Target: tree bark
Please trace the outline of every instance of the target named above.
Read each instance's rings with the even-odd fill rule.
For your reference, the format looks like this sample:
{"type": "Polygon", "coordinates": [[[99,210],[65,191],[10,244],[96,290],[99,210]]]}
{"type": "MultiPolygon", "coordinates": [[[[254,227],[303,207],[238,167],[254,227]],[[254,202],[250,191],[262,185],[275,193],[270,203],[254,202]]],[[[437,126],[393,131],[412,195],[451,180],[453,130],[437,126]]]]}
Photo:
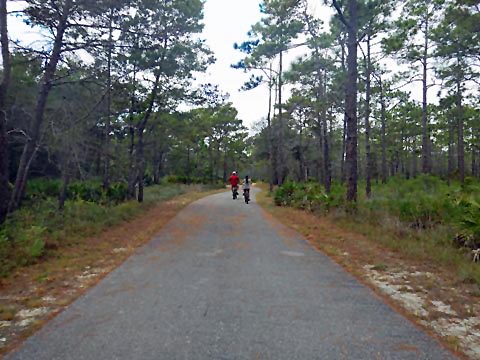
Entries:
{"type": "Polygon", "coordinates": [[[327,110],[325,101],[326,91],[326,73],[322,74],[319,68],[320,77],[320,81],[319,85],[320,89],[320,97],[323,102],[321,115],[322,123],[323,150],[323,156],[324,178],[324,183],[326,194],[330,193],[331,189],[331,169],[329,153],[329,141],[327,119],[327,110]]]}
{"type": "Polygon", "coordinates": [[[30,166],[39,144],[41,128],[43,121],[47,100],[51,89],[53,85],[53,81],[57,66],[61,56],[63,44],[63,38],[68,25],[67,21],[71,11],[73,4],[72,0],[65,0],[59,20],[56,29],[56,33],[53,48],[43,76],[42,82],[37,99],[32,127],[22,153],[17,172],[15,186],[9,204],[9,212],[13,211],[19,206],[24,193],[28,176],[30,166]]]}
{"type": "Polygon", "coordinates": [[[347,62],[348,72],[348,84],[346,94],[347,137],[346,142],[346,157],[347,193],[346,199],[350,202],[356,202],[357,198],[357,126],[357,80],[358,76],[357,63],[357,25],[358,21],[357,14],[357,0],[348,0],[349,19],[348,36],[347,46],[348,46],[347,62]]]}
{"type": "Polygon", "coordinates": [[[136,196],[136,192],[135,188],[137,181],[137,171],[135,159],[135,129],[133,121],[133,117],[135,108],[136,97],[136,75],[137,71],[136,66],[134,66],[133,73],[133,87],[130,99],[129,120],[129,141],[130,139],[129,148],[129,159],[130,163],[129,166],[128,189],[128,198],[133,200],[136,196]]]}
{"type": "Polygon", "coordinates": [[[113,45],[113,22],[114,10],[111,6],[109,17],[109,35],[108,39],[107,60],[107,115],[105,123],[104,146],[104,160],[103,187],[105,191],[109,187],[110,177],[110,142],[111,120],[111,110],[112,96],[111,87],[112,83],[111,78],[111,68],[113,45]]]}
{"type": "Polygon", "coordinates": [[[463,115],[462,96],[462,92],[461,83],[460,79],[457,79],[456,109],[457,111],[457,132],[458,138],[457,153],[457,157],[459,177],[460,182],[463,184],[465,179],[465,161],[464,138],[464,126],[463,115]]]}
{"type": "Polygon", "coordinates": [[[144,152],[144,144],[143,137],[145,129],[147,124],[150,119],[153,112],[153,108],[156,100],[160,81],[160,72],[158,72],[155,78],[153,87],[150,94],[150,97],[147,109],[144,115],[137,128],[137,136],[136,157],[137,173],[138,193],[137,198],[138,202],[143,202],[144,198],[144,179],[146,167],[146,162],[144,152]]]}
{"type": "MultiPolygon", "coordinates": [[[[342,139],[341,174],[341,184],[345,183],[346,177],[345,165],[346,145],[346,135],[347,123],[346,100],[346,93],[347,81],[346,77],[343,83],[344,96],[344,103],[345,109],[343,119],[342,139]]],[[[341,59],[343,73],[346,75],[347,71],[346,66],[346,57],[345,44],[342,38],[341,44],[342,60],[341,59]]]]}
{"type": "Polygon", "coordinates": [[[278,108],[279,130],[279,141],[277,146],[278,150],[278,160],[277,165],[279,165],[279,169],[278,174],[279,176],[278,181],[278,185],[282,185],[286,175],[285,155],[284,152],[284,127],[283,122],[282,99],[282,90],[283,82],[282,84],[283,61],[283,51],[280,51],[279,58],[279,63],[278,86],[278,108]]]}
{"type": "Polygon", "coordinates": [[[227,181],[227,150],[225,149],[223,156],[223,182],[226,183],[227,181]]]}
{"type": "Polygon", "coordinates": [[[448,175],[448,179],[449,183],[452,177],[453,179],[454,169],[454,146],[455,128],[453,123],[453,119],[449,115],[448,122],[448,162],[447,169],[448,175]]]}
{"type": "Polygon", "coordinates": [[[137,162],[136,160],[137,168],[137,182],[138,186],[137,201],[142,203],[144,199],[144,178],[146,163],[145,165],[144,146],[143,136],[144,134],[144,127],[139,127],[137,131],[137,141],[136,154],[137,162]]]}
{"type": "Polygon", "coordinates": [[[62,167],[62,184],[59,195],[58,200],[58,206],[59,210],[63,210],[64,208],[65,203],[67,199],[67,192],[70,179],[70,162],[69,155],[70,154],[66,153],[62,156],[64,156],[62,167]]]}
{"type": "Polygon", "coordinates": [[[4,222],[7,214],[10,195],[9,186],[9,165],[8,150],[7,127],[7,97],[11,74],[11,68],[8,33],[7,20],[7,0],[0,0],[0,38],[2,55],[3,69],[3,75],[0,87],[0,225],[4,222]]]}
{"type": "Polygon", "coordinates": [[[424,43],[422,61],[423,70],[422,73],[422,173],[430,173],[431,169],[430,137],[429,134],[428,111],[427,106],[427,96],[428,86],[427,82],[428,70],[428,51],[429,41],[428,37],[429,31],[429,16],[427,13],[425,20],[424,39],[424,43]]]}
{"type": "Polygon", "coordinates": [[[476,177],[477,175],[477,150],[475,145],[472,145],[471,154],[471,169],[472,177],[476,177]]]}
{"type": "Polygon", "coordinates": [[[272,79],[272,63],[270,63],[269,72],[269,85],[268,83],[269,91],[268,109],[267,118],[267,137],[269,156],[269,169],[268,173],[269,181],[269,192],[271,193],[273,192],[274,174],[274,164],[275,164],[274,160],[273,145],[272,146],[273,138],[271,122],[272,95],[272,86],[273,88],[272,79]]]}
{"type": "Polygon", "coordinates": [[[371,191],[372,163],[371,155],[370,136],[370,108],[371,86],[371,55],[370,36],[370,32],[367,35],[367,47],[366,70],[366,89],[365,112],[365,144],[366,166],[366,196],[369,198],[371,195],[371,191]]]}
{"type": "Polygon", "coordinates": [[[381,110],[381,136],[382,162],[381,166],[382,172],[382,183],[386,184],[387,180],[387,162],[386,139],[386,111],[385,96],[383,84],[380,78],[379,80],[380,84],[381,110]]]}

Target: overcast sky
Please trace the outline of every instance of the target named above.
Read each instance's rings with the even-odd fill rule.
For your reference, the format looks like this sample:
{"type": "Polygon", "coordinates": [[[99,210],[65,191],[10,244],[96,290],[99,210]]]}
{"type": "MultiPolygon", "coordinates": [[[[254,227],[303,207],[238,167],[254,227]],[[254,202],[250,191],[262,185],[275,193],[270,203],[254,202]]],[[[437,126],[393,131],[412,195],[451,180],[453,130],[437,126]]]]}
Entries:
{"type": "MultiPolygon", "coordinates": [[[[249,79],[250,75],[240,70],[229,67],[244,57],[238,50],[233,50],[234,42],[240,43],[248,38],[247,33],[255,23],[261,19],[261,14],[259,8],[260,0],[206,0],[204,24],[204,35],[210,48],[216,53],[217,61],[204,76],[199,76],[199,80],[219,84],[222,89],[231,95],[230,100],[239,112],[239,118],[243,120],[246,125],[250,126],[262,118],[265,118],[268,111],[268,90],[266,85],[247,91],[239,91],[240,87],[249,79]]],[[[329,8],[322,6],[320,0],[313,0],[310,9],[325,20],[329,19],[331,12],[329,8]]],[[[284,57],[287,64],[304,50],[298,49],[284,57]]]]}

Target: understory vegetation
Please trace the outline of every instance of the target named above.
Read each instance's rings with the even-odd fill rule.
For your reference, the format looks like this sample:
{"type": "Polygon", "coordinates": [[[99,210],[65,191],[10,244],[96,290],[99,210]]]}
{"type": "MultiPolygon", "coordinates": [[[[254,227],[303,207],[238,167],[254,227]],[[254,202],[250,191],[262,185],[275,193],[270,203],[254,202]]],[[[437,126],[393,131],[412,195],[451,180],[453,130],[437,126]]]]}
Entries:
{"type": "Polygon", "coordinates": [[[147,210],[153,205],[161,201],[165,201],[188,191],[203,191],[213,189],[216,185],[189,185],[173,183],[171,178],[170,182],[146,188],[145,199],[143,203],[135,201],[119,201],[125,198],[126,189],[121,184],[112,186],[108,191],[102,191],[100,183],[96,186],[95,182],[73,184],[69,191],[70,197],[65,203],[63,210],[59,211],[57,205],[58,185],[55,180],[42,180],[32,181],[27,198],[27,204],[10,216],[0,229],[0,277],[6,276],[16,268],[37,263],[57,254],[59,249],[73,246],[84,238],[95,235],[108,228],[123,221],[127,221],[147,210]]]}
{"type": "Polygon", "coordinates": [[[279,187],[274,194],[274,204],[281,206],[289,206],[314,212],[322,216],[330,216],[340,224],[375,239],[388,247],[414,258],[432,260],[440,264],[455,267],[462,281],[477,283],[480,287],[480,267],[474,262],[475,250],[480,249],[480,181],[467,178],[463,185],[459,183],[450,183],[434,176],[423,175],[414,179],[390,178],[386,184],[374,183],[372,187],[372,195],[368,198],[360,191],[357,207],[352,208],[345,199],[345,189],[343,185],[334,183],[328,195],[318,182],[288,182],[279,187]]]}

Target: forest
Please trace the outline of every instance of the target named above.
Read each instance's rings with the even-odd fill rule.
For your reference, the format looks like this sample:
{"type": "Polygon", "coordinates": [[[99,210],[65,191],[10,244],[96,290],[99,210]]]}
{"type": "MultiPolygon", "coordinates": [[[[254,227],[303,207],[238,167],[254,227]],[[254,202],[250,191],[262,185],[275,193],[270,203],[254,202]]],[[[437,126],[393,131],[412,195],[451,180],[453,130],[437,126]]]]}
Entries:
{"type": "MultiPolygon", "coordinates": [[[[278,186],[274,198],[276,205],[291,206],[323,214],[342,212],[360,224],[368,223],[375,228],[383,228],[393,238],[411,237],[431,244],[430,253],[442,248],[460,247],[474,261],[478,261],[480,244],[480,119],[478,92],[480,2],[471,0],[397,1],[326,1],[333,14],[327,22],[309,1],[265,1],[261,3],[262,20],[252,26],[247,38],[235,44],[235,48],[244,55],[243,60],[231,66],[250,75],[243,89],[249,91],[259,86],[267,86],[270,93],[263,120],[256,124],[256,134],[253,138],[252,156],[256,177],[266,179],[271,187],[278,186]],[[284,61],[288,53],[300,48],[304,53],[290,64],[284,61]]],[[[443,263],[454,263],[455,254],[448,250],[443,263]]],[[[465,277],[480,280],[477,270],[465,277]]]]}
{"type": "Polygon", "coordinates": [[[246,139],[248,132],[227,94],[211,83],[194,84],[196,74],[204,72],[216,59],[202,38],[203,1],[197,0],[156,1],[144,0],[97,0],[27,1],[17,11],[8,0],[1,0],[0,5],[2,60],[2,82],[0,88],[0,223],[0,243],[1,273],[7,273],[19,263],[30,263],[43,256],[49,247],[57,247],[65,233],[89,233],[89,226],[119,221],[135,207],[131,200],[141,203],[159,192],[154,186],[162,183],[162,192],[176,194],[183,184],[205,184],[210,186],[224,186],[228,169],[241,166],[246,160],[246,139]],[[9,23],[16,17],[42,34],[43,41],[34,41],[29,45],[9,38],[9,23]],[[153,185],[149,195],[144,188],[153,185]]]}
{"type": "Polygon", "coordinates": [[[248,131],[227,93],[213,83],[196,84],[195,77],[215,62],[215,56],[202,38],[204,2],[200,0],[53,0],[25,0],[23,8],[9,12],[8,0],[0,0],[0,27],[2,58],[0,93],[0,253],[2,274],[17,266],[18,257],[11,254],[19,249],[26,264],[45,254],[53,238],[55,247],[74,219],[97,221],[121,207],[143,202],[158,186],[175,193],[182,184],[202,184],[208,188],[224,186],[231,169],[246,171],[256,180],[268,183],[277,205],[289,205],[323,213],[341,209],[350,215],[380,220],[386,214],[399,220],[405,229],[448,229],[448,240],[476,252],[480,242],[480,113],[478,108],[480,5],[477,0],[346,0],[342,1],[268,0],[259,3],[262,19],[233,46],[243,58],[230,66],[245,74],[244,92],[263,86],[269,90],[264,109],[259,109],[259,121],[248,131]],[[9,38],[9,22],[14,15],[40,31],[46,40],[29,45],[9,38]],[[294,51],[302,52],[293,62],[284,60],[294,51]],[[325,22],[325,8],[334,14],[325,22]]]}

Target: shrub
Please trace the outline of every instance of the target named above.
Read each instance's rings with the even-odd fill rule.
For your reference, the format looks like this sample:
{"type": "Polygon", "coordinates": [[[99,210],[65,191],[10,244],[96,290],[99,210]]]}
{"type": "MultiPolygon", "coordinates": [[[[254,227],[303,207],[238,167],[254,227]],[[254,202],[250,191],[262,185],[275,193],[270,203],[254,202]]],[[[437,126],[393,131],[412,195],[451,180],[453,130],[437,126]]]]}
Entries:
{"type": "Polygon", "coordinates": [[[75,199],[92,202],[99,203],[102,199],[103,192],[101,183],[97,181],[84,181],[80,182],[75,182],[70,184],[67,189],[67,199],[75,199]]]}
{"type": "Polygon", "coordinates": [[[28,182],[26,189],[25,200],[30,201],[34,201],[48,198],[49,197],[57,197],[59,194],[61,186],[61,181],[58,179],[39,178],[37,179],[33,179],[28,182]]]}
{"type": "Polygon", "coordinates": [[[288,206],[292,205],[292,203],[294,196],[295,192],[299,190],[299,184],[298,184],[294,182],[286,182],[275,191],[274,197],[274,201],[276,205],[281,206],[288,206]]]}
{"type": "Polygon", "coordinates": [[[460,231],[460,235],[459,237],[464,239],[464,246],[474,249],[480,248],[480,201],[478,201],[472,193],[461,197],[458,199],[456,204],[459,210],[456,218],[460,231]]]}
{"type": "Polygon", "coordinates": [[[128,196],[128,185],[124,183],[116,183],[111,185],[110,185],[106,192],[106,196],[109,202],[110,201],[115,203],[119,203],[122,202],[126,200],[128,196]]]}

